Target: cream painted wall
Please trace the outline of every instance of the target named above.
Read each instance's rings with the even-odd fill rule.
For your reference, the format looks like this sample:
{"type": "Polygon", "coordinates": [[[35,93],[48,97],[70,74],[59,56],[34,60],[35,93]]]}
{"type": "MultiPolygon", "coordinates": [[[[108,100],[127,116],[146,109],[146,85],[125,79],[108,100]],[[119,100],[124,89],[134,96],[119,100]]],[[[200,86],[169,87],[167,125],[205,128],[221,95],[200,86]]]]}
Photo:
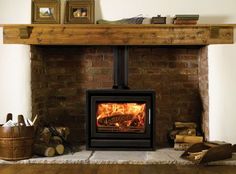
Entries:
{"type": "MultiPolygon", "coordinates": [[[[231,45],[227,45],[221,46],[223,45],[211,46],[209,48],[209,81],[210,89],[209,87],[210,105],[210,138],[213,140],[223,140],[229,142],[236,143],[236,125],[235,127],[236,119],[236,69],[236,44],[231,45]]],[[[234,41],[236,41],[236,34],[234,37],[234,41]]],[[[233,31],[236,33],[236,30],[233,31]]]]}
{"type": "MultiPolygon", "coordinates": [[[[6,114],[10,112],[16,116],[22,113],[24,116],[31,117],[31,103],[30,80],[30,58],[29,46],[19,45],[2,45],[2,28],[0,28],[0,123],[4,123],[6,114]]],[[[30,0],[0,0],[0,24],[30,23],[30,13],[31,9],[30,0]]]]}
{"type": "MultiPolygon", "coordinates": [[[[196,13],[201,15],[199,23],[236,23],[236,12],[235,8],[236,4],[236,0],[197,0],[180,0],[176,1],[172,0],[96,0],[96,20],[101,18],[111,20],[137,16],[141,14],[146,17],[151,17],[160,14],[165,16],[172,17],[176,14],[191,13],[196,13]]],[[[209,47],[209,83],[210,105],[210,139],[224,140],[232,143],[236,143],[236,135],[234,135],[236,128],[234,124],[236,121],[236,107],[233,106],[236,102],[236,93],[234,89],[236,89],[236,67],[236,44],[231,45],[215,45],[209,47]]],[[[0,118],[1,122],[4,115],[8,112],[12,112],[17,114],[22,113],[30,116],[30,79],[29,50],[28,46],[10,45],[0,45],[0,118]]],[[[29,23],[30,19],[30,0],[0,0],[0,23],[29,23]]]]}

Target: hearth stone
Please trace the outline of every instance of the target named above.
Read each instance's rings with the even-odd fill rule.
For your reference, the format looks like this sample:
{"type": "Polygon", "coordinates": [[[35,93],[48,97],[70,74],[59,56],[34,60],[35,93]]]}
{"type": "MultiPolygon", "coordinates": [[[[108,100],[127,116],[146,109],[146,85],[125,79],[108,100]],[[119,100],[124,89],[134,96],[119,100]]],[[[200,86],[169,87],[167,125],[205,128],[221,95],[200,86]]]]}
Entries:
{"type": "MultiPolygon", "coordinates": [[[[49,157],[41,157],[35,156],[29,159],[12,162],[8,161],[0,160],[0,164],[128,164],[135,165],[133,164],[144,165],[148,165],[152,164],[159,165],[184,165],[191,166],[194,164],[189,161],[179,158],[183,151],[176,151],[172,148],[167,148],[159,149],[155,151],[97,151],[86,151],[84,146],[82,146],[79,151],[73,154],[66,154],[61,156],[49,157]]],[[[219,165],[223,165],[221,166],[227,165],[236,166],[236,154],[233,154],[233,157],[230,159],[207,163],[212,166],[219,165]]]]}

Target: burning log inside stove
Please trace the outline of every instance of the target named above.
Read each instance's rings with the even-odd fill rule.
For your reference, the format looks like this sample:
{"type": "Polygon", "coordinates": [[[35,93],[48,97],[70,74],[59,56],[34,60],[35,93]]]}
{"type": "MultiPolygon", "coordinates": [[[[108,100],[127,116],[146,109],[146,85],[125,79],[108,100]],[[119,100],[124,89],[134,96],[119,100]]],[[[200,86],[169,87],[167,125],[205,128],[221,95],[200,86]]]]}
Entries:
{"type": "Polygon", "coordinates": [[[113,125],[117,123],[119,124],[119,123],[121,124],[127,121],[132,121],[134,117],[132,114],[127,114],[123,115],[115,115],[102,118],[100,118],[98,119],[98,123],[102,125],[113,125]]]}

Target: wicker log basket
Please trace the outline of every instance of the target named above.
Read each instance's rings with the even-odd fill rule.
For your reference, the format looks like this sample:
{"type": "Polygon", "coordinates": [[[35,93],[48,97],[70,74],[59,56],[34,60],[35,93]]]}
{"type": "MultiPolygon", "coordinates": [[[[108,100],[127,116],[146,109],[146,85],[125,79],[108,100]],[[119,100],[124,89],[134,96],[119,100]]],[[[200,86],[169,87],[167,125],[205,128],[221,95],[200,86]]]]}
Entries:
{"type": "MultiPolygon", "coordinates": [[[[8,127],[4,127],[0,126],[0,158],[4,160],[14,161],[19,160],[31,158],[32,154],[32,149],[34,138],[34,126],[26,126],[24,119],[22,115],[18,115],[18,125],[20,125],[21,126],[8,127]]],[[[11,114],[9,115],[8,113],[7,120],[12,119],[12,115],[11,114]]]]}

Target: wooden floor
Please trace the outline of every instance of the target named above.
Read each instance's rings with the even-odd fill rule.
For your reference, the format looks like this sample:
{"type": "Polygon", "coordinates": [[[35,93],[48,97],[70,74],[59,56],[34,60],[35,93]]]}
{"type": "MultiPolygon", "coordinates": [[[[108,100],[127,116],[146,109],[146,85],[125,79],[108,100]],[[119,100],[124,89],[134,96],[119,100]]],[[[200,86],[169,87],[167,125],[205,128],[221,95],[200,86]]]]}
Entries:
{"type": "Polygon", "coordinates": [[[0,165],[0,174],[236,174],[236,166],[199,166],[189,165],[185,166],[177,165],[118,165],[117,164],[113,165],[109,164],[110,165],[100,165],[78,164],[27,164],[23,165],[0,165]]]}

